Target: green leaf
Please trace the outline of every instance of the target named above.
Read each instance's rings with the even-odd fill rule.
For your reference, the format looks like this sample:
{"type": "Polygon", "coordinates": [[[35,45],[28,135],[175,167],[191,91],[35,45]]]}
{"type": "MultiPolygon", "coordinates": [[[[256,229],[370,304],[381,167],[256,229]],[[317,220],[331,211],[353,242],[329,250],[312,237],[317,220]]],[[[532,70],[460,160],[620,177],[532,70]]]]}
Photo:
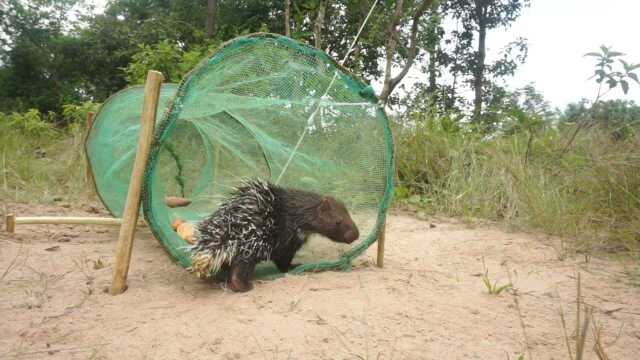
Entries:
{"type": "Polygon", "coordinates": [[[625,55],[624,53],[612,51],[613,52],[609,52],[609,57],[616,57],[625,55]]]}
{"type": "Polygon", "coordinates": [[[600,82],[601,81],[607,76],[607,75],[605,71],[600,69],[594,71],[595,75],[593,76],[597,76],[600,82]]]}
{"type": "Polygon", "coordinates": [[[630,72],[639,68],[640,68],[640,64],[633,64],[635,65],[630,65],[629,68],[625,69],[627,71],[625,72],[630,72]]]}
{"type": "Polygon", "coordinates": [[[617,86],[618,82],[617,80],[613,79],[610,78],[607,82],[609,85],[610,89],[611,89],[617,86]]]}
{"type": "MultiPolygon", "coordinates": [[[[503,291],[512,287],[512,284],[508,283],[510,284],[506,284],[496,289],[495,292],[498,295],[503,291]]],[[[494,287],[495,289],[495,286],[494,287]]]]}
{"type": "Polygon", "coordinates": [[[640,85],[640,82],[637,74],[633,73],[628,73],[627,76],[634,80],[634,81],[640,85]]]}
{"type": "Polygon", "coordinates": [[[621,59],[619,59],[619,62],[622,63],[623,66],[626,72],[627,71],[628,73],[629,65],[625,60],[621,59]]]}
{"type": "Polygon", "coordinates": [[[602,57],[600,53],[592,52],[582,55],[586,57],[587,56],[598,57],[602,57]]]}
{"type": "Polygon", "coordinates": [[[629,85],[627,81],[625,80],[621,80],[620,83],[623,91],[625,95],[627,94],[629,89],[629,85]]]}

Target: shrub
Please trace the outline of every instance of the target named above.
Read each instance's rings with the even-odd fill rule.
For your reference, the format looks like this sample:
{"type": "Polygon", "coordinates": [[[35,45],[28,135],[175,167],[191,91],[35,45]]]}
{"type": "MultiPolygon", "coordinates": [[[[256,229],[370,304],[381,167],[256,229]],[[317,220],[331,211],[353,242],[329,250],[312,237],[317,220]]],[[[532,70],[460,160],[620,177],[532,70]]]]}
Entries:
{"type": "Polygon", "coordinates": [[[629,251],[637,253],[640,239],[640,154],[637,150],[640,143],[637,128],[632,130],[636,134],[621,139],[612,136],[605,128],[595,127],[578,134],[571,148],[563,152],[567,139],[574,132],[570,126],[561,131],[551,127],[537,132],[521,131],[482,138],[463,125],[451,126],[451,118],[423,117],[414,118],[410,126],[395,125],[398,157],[399,200],[419,206],[431,213],[440,213],[452,216],[479,217],[502,221],[511,226],[538,230],[572,239],[568,250],[583,251],[596,250],[629,251]]]}

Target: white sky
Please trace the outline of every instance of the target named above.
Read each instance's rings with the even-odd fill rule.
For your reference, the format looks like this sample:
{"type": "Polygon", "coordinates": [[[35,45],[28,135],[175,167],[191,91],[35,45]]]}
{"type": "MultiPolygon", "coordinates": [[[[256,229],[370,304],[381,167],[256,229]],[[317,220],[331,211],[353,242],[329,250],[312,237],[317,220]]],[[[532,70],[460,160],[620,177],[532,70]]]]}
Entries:
{"type": "MultiPolygon", "coordinates": [[[[640,2],[633,0],[531,0],[531,6],[525,9],[519,19],[508,29],[501,29],[489,32],[487,38],[489,61],[492,55],[497,54],[504,45],[520,36],[527,38],[529,46],[529,55],[526,63],[519,68],[515,76],[506,81],[509,88],[514,89],[525,85],[530,82],[534,82],[536,87],[552,105],[563,109],[567,103],[574,102],[583,98],[594,99],[598,87],[593,80],[586,80],[592,75],[594,67],[593,58],[583,58],[584,53],[596,51],[602,43],[626,54],[624,59],[631,63],[640,63],[640,38],[636,25],[640,11],[640,2]]],[[[612,91],[605,99],[620,98],[634,100],[640,103],[640,86],[632,83],[629,95],[624,96],[621,90],[612,91]]],[[[420,73],[418,64],[415,66],[404,81],[408,84],[426,76],[420,73]]],[[[101,9],[106,0],[93,0],[101,9]]],[[[379,92],[379,84],[373,84],[374,88],[379,92]]]]}
{"type": "MultiPolygon", "coordinates": [[[[536,88],[553,106],[562,109],[569,103],[578,101],[582,98],[593,100],[597,92],[597,85],[593,79],[587,80],[594,72],[594,58],[582,57],[587,52],[598,51],[600,45],[610,46],[615,50],[627,54],[623,59],[630,63],[640,63],[640,37],[635,25],[640,9],[640,3],[633,0],[610,0],[606,1],[586,0],[531,0],[531,6],[523,10],[522,14],[510,28],[490,31],[487,36],[488,61],[495,57],[506,44],[520,37],[528,39],[529,49],[527,62],[519,67],[514,77],[506,78],[506,86],[513,90],[533,81],[536,88]]],[[[619,88],[609,93],[604,99],[621,98],[640,102],[640,85],[633,83],[627,97],[619,88]]],[[[415,65],[403,82],[408,88],[414,82],[420,79],[424,82],[426,75],[421,73],[420,65],[415,65]]],[[[381,88],[381,84],[372,84],[378,93],[381,88]]]]}
{"type": "MultiPolygon", "coordinates": [[[[532,0],[531,7],[526,9],[511,29],[493,32],[487,36],[492,49],[496,49],[499,42],[503,44],[518,36],[523,36],[529,39],[529,58],[509,84],[516,88],[530,82],[535,82],[536,86],[553,105],[561,107],[582,97],[593,99],[598,90],[594,80],[586,80],[592,75],[594,67],[594,58],[583,58],[584,53],[595,51],[603,44],[626,54],[625,60],[632,63],[640,63],[640,43],[638,39],[637,22],[640,3],[633,0],[610,0],[606,1],[586,0],[532,0]]],[[[606,98],[625,98],[640,101],[640,86],[633,84],[626,98],[621,90],[613,90],[606,98]]]]}

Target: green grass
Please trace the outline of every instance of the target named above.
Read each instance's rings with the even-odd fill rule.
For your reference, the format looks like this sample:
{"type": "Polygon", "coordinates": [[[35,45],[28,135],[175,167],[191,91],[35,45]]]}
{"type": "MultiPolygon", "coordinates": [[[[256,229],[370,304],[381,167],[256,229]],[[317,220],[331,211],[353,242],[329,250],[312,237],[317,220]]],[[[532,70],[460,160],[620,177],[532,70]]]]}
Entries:
{"type": "MultiPolygon", "coordinates": [[[[399,184],[396,190],[396,201],[412,204],[429,213],[468,218],[483,218],[501,222],[515,229],[528,230],[561,236],[562,240],[561,255],[580,252],[606,251],[638,256],[640,238],[640,130],[630,131],[623,140],[614,140],[606,128],[593,128],[580,132],[567,151],[563,151],[573,129],[542,129],[530,137],[527,131],[509,135],[496,135],[487,139],[447,118],[431,118],[419,117],[413,127],[394,125],[399,184]]],[[[0,115],[0,201],[49,202],[60,196],[64,201],[72,203],[94,198],[91,185],[84,181],[85,165],[83,150],[84,119],[91,106],[68,107],[65,115],[70,125],[64,128],[55,128],[43,120],[44,116],[33,111],[25,114],[0,115]]]]}
{"type": "Polygon", "coordinates": [[[593,251],[628,252],[637,257],[640,240],[640,134],[631,133],[624,140],[614,140],[607,129],[593,128],[580,132],[567,151],[563,151],[572,128],[561,130],[551,128],[535,133],[530,143],[528,133],[483,138],[467,129],[456,126],[446,118],[440,119],[421,118],[413,128],[395,126],[399,184],[396,199],[419,207],[428,213],[462,217],[483,218],[502,222],[513,228],[538,231],[564,237],[563,252],[589,252],[593,251]]]}
{"type": "MultiPolygon", "coordinates": [[[[45,117],[36,111],[23,114],[0,115],[0,199],[4,202],[27,202],[48,203],[60,198],[65,202],[74,203],[91,197],[91,185],[85,182],[85,163],[83,149],[83,139],[85,128],[84,121],[74,119],[69,125],[63,128],[56,128],[45,121],[45,117]]],[[[73,114],[66,116],[84,119],[90,107],[78,107],[73,114]]]]}

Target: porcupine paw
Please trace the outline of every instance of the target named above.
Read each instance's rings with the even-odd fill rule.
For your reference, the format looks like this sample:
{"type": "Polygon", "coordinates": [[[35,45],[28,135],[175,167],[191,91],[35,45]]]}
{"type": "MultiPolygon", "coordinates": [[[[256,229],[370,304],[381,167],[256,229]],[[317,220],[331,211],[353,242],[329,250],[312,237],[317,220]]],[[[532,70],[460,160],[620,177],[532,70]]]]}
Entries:
{"type": "Polygon", "coordinates": [[[253,285],[247,280],[245,280],[237,278],[232,277],[229,282],[229,288],[234,292],[245,292],[249,291],[253,289],[253,285]]]}
{"type": "Polygon", "coordinates": [[[234,261],[230,268],[229,284],[229,288],[234,292],[245,292],[250,291],[253,287],[250,281],[250,278],[255,268],[255,263],[252,262],[234,261]]]}

